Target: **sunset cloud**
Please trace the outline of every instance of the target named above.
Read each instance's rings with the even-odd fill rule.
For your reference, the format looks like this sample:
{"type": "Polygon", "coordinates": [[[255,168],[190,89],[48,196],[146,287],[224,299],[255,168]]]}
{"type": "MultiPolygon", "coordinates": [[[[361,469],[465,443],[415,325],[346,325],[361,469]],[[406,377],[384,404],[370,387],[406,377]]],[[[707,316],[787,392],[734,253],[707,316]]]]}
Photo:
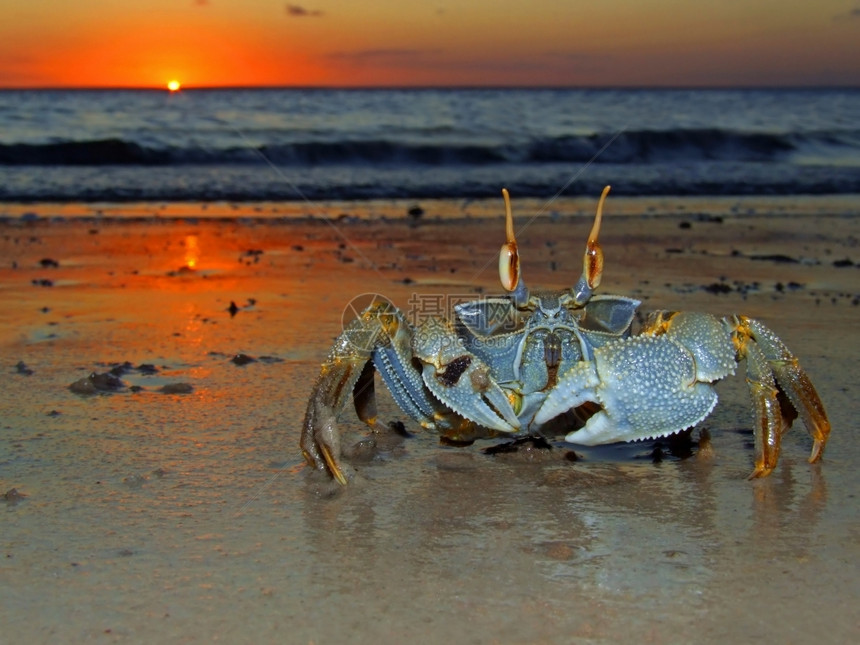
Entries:
{"type": "Polygon", "coordinates": [[[286,4],[286,13],[291,17],[301,18],[304,17],[319,17],[325,14],[320,10],[313,10],[305,8],[304,6],[298,5],[286,4]]]}
{"type": "Polygon", "coordinates": [[[412,61],[438,55],[442,51],[437,49],[431,50],[413,49],[382,48],[353,51],[341,51],[328,53],[327,57],[331,59],[359,61],[412,61]]]}

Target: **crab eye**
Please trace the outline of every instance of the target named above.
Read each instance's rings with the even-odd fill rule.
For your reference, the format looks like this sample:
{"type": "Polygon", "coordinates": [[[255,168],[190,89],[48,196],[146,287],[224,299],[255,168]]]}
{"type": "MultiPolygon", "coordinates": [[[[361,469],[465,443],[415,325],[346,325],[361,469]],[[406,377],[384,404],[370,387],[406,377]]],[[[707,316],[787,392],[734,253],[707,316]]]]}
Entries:
{"type": "Polygon", "coordinates": [[[506,291],[511,292],[516,289],[519,279],[519,260],[516,245],[507,243],[501,246],[499,257],[499,272],[501,284],[506,291]]]}
{"type": "Polygon", "coordinates": [[[583,260],[583,274],[587,276],[588,286],[593,289],[598,287],[601,281],[604,264],[604,255],[602,249],[598,243],[589,241],[583,260]]]}
{"type": "Polygon", "coordinates": [[[509,194],[507,189],[501,189],[505,203],[506,217],[506,241],[501,248],[499,258],[499,274],[501,283],[504,289],[509,292],[513,292],[518,286],[520,275],[518,251],[513,228],[513,220],[509,194]]]}

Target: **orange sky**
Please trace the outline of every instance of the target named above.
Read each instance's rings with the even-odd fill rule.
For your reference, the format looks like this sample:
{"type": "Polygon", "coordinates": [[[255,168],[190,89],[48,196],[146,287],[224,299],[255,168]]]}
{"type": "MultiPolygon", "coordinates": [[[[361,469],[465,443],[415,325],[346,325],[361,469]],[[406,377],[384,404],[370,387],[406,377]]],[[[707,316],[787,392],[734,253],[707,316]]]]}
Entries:
{"type": "Polygon", "coordinates": [[[5,0],[0,7],[0,87],[115,86],[162,86],[173,77],[185,86],[322,85],[349,86],[410,85],[696,85],[860,85],[860,0],[725,0],[709,3],[686,0],[520,0],[477,0],[414,2],[407,0],[159,0],[28,0],[5,0]]]}

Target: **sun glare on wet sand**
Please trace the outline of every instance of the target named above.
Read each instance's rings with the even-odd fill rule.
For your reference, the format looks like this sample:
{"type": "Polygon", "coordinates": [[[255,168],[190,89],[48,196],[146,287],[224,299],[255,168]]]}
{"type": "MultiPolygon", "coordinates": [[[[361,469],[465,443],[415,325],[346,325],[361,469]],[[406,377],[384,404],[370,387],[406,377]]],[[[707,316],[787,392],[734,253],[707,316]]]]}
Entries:
{"type": "Polygon", "coordinates": [[[175,92],[179,91],[181,87],[181,83],[177,80],[173,79],[168,81],[166,85],[167,89],[171,92],[175,92]]]}

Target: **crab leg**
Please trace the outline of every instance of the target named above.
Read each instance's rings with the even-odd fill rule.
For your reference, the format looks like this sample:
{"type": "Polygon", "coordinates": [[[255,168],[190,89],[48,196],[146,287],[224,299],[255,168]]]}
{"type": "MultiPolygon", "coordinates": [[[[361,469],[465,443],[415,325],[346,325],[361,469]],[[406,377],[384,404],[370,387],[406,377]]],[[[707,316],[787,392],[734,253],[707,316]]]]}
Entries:
{"type": "Polygon", "coordinates": [[[814,463],[820,459],[827,441],[831,427],[822,403],[806,372],[801,368],[797,359],[777,336],[760,321],[739,315],[735,320],[735,339],[740,357],[747,359],[748,379],[758,422],[756,430],[756,466],[750,478],[766,476],[775,467],[778,456],[780,435],[790,426],[790,422],[781,411],[776,383],[785,394],[803,421],[814,442],[809,462],[814,463]]]}
{"type": "Polygon", "coordinates": [[[335,342],[312,391],[302,429],[301,448],[306,461],[316,469],[327,471],[340,483],[345,485],[347,480],[340,462],[340,433],[336,418],[352,395],[358,417],[373,428],[376,422],[376,408],[373,387],[373,366],[379,369],[395,400],[405,412],[424,425],[432,425],[433,404],[423,386],[420,374],[411,364],[412,328],[401,312],[385,300],[371,305],[347,326],[335,342]]]}
{"type": "Polygon", "coordinates": [[[788,426],[781,412],[777,389],[773,374],[762,351],[753,343],[745,343],[740,354],[746,359],[747,373],[747,381],[753,405],[756,424],[753,430],[755,442],[755,467],[748,479],[768,476],[778,462],[782,435],[788,426]]]}

